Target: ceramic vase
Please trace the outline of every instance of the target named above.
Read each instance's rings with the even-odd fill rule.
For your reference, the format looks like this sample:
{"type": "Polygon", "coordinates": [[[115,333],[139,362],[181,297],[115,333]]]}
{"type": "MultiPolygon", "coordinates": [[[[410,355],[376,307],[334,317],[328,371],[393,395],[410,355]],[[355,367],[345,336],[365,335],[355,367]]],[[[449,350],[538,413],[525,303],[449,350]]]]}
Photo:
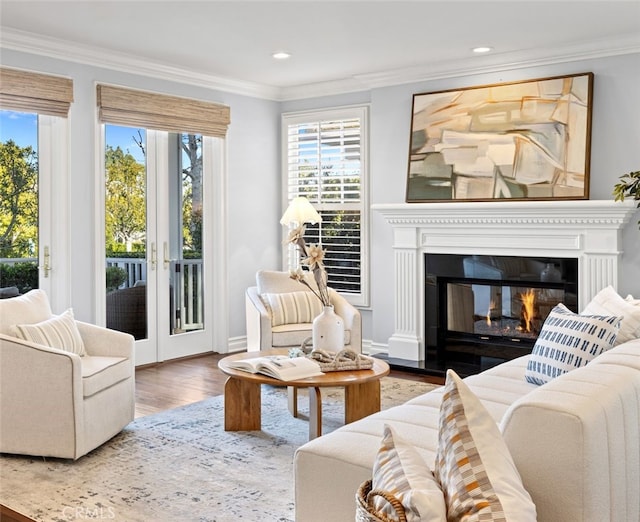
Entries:
{"type": "Polygon", "coordinates": [[[552,263],[547,263],[545,267],[541,272],[540,277],[541,282],[557,282],[561,281],[561,274],[559,269],[552,263]]]}
{"type": "Polygon", "coordinates": [[[342,350],[344,346],[344,323],[341,317],[336,314],[332,305],[324,306],[323,312],[318,315],[314,320],[312,324],[312,335],[313,349],[324,350],[335,352],[342,350]]]}

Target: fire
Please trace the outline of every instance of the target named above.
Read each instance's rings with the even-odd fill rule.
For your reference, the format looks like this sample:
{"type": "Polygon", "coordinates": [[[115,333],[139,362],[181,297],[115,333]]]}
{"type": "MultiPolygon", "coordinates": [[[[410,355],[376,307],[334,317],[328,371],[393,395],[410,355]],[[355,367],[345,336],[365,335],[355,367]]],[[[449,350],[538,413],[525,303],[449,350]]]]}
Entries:
{"type": "Polygon", "coordinates": [[[535,293],[533,289],[528,289],[527,292],[520,294],[520,298],[522,302],[522,316],[523,330],[526,332],[532,332],[532,323],[534,316],[534,309],[535,293]]]}

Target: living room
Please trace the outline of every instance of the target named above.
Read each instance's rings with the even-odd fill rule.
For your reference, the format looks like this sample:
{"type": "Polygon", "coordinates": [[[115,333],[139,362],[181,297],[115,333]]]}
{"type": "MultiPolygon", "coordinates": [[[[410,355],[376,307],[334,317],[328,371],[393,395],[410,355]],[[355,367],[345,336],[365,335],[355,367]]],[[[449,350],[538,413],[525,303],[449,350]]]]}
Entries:
{"type": "MultiPolygon", "coordinates": [[[[580,11],[581,2],[566,2],[578,8],[575,25],[599,26],[599,15],[622,25],[612,30],[603,22],[601,36],[574,41],[552,40],[548,47],[524,45],[525,49],[443,63],[431,55],[438,53],[425,44],[423,53],[431,59],[427,66],[385,71],[360,71],[309,85],[294,85],[287,88],[247,81],[223,81],[215,71],[204,73],[175,64],[157,64],[144,57],[74,43],[74,37],[51,36],[47,29],[47,10],[29,20],[19,2],[3,1],[2,66],[72,78],[74,99],[69,114],[68,174],[66,204],[54,223],[62,239],[62,250],[55,266],[64,277],[55,284],[51,299],[55,312],[72,306],[78,320],[105,325],[103,282],[95,260],[102,256],[102,221],[97,209],[102,189],[97,144],[101,136],[96,116],[96,84],[106,84],[206,101],[230,107],[231,122],[223,145],[225,172],[218,178],[221,196],[215,221],[216,263],[211,305],[215,310],[208,348],[219,353],[239,352],[246,347],[245,290],[254,284],[258,269],[283,269],[283,228],[279,221],[287,205],[282,181],[281,120],[283,114],[349,106],[368,106],[369,206],[405,203],[412,103],[413,94],[592,72],[594,77],[588,200],[613,202],[612,190],[621,175],[637,170],[640,159],[637,143],[640,132],[640,100],[636,87],[640,82],[640,32],[637,20],[639,2],[595,2],[596,10],[580,11]]],[[[364,351],[385,354],[397,329],[395,277],[394,231],[381,212],[373,209],[368,217],[368,300],[360,307],[364,351]]],[[[640,244],[635,213],[619,233],[620,262],[614,283],[620,295],[640,296],[640,244]]],[[[106,7],[95,12],[96,22],[112,16],[106,7]]],[[[443,217],[448,216],[447,203],[441,203],[443,217]]],[[[500,2],[490,8],[501,9],[500,2]]],[[[401,27],[403,19],[394,19],[401,27]]],[[[156,359],[165,360],[161,352],[156,359]]]]}

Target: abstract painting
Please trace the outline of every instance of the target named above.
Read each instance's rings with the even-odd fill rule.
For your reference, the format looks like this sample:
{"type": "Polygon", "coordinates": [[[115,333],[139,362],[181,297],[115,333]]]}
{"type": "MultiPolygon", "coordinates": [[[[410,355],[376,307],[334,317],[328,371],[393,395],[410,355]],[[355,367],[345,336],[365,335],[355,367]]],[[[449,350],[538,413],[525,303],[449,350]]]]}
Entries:
{"type": "Polygon", "coordinates": [[[406,202],[577,199],[588,199],[593,79],[593,73],[572,75],[418,94],[413,96],[406,202]]]}

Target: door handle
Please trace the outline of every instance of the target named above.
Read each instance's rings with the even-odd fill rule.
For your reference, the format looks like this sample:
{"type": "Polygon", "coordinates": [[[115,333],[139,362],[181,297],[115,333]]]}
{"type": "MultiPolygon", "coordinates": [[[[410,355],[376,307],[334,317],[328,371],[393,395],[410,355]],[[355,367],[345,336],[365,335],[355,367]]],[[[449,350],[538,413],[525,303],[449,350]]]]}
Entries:
{"type": "Polygon", "coordinates": [[[151,269],[152,271],[156,270],[157,264],[157,251],[155,242],[151,242],[151,250],[150,261],[151,269]]]}
{"type": "Polygon", "coordinates": [[[49,276],[49,272],[52,270],[50,262],[50,250],[48,246],[44,246],[44,250],[43,259],[44,264],[43,265],[39,267],[37,267],[42,269],[44,273],[44,278],[48,278],[49,276]]]}
{"type": "Polygon", "coordinates": [[[165,241],[163,244],[163,263],[164,269],[168,269],[170,265],[171,261],[171,260],[168,254],[168,243],[165,241]]]}

